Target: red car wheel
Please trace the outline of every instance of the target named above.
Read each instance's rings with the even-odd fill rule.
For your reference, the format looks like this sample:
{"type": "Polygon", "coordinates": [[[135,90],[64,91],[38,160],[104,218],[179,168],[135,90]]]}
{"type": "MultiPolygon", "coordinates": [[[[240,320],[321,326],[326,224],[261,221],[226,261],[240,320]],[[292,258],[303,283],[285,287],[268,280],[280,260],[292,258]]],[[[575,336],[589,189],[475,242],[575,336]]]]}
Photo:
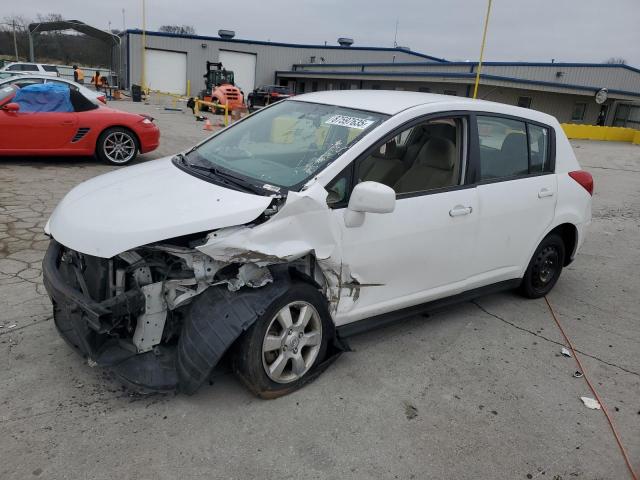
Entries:
{"type": "Polygon", "coordinates": [[[114,127],[106,130],[101,134],[97,142],[96,153],[99,158],[104,161],[113,165],[123,165],[135,159],[139,150],[139,143],[134,133],[127,129],[118,127],[114,127]]]}

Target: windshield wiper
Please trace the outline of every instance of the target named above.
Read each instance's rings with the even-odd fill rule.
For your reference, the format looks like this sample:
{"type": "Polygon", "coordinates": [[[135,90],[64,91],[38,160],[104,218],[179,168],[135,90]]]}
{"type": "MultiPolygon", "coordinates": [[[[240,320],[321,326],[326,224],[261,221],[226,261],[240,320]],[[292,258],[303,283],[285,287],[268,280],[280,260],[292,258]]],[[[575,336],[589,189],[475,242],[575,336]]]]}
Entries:
{"type": "Polygon", "coordinates": [[[242,189],[254,193],[262,195],[264,194],[264,190],[248,181],[221,171],[215,167],[211,167],[198,165],[188,162],[183,154],[177,154],[176,156],[183,164],[190,168],[207,172],[220,178],[222,182],[242,189]]]}

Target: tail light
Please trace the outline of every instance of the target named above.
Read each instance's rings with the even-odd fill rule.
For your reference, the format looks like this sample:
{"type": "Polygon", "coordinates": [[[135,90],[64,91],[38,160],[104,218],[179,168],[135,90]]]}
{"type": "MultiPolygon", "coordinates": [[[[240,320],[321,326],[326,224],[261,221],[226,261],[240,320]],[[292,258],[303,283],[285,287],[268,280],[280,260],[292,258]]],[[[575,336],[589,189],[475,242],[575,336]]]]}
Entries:
{"type": "Polygon", "coordinates": [[[569,176],[575,180],[579,184],[591,195],[593,195],[594,184],[592,175],[590,173],[582,170],[575,171],[569,172],[569,176]]]}
{"type": "Polygon", "coordinates": [[[105,95],[101,95],[97,97],[98,100],[104,104],[107,104],[106,97],[105,95]]]}

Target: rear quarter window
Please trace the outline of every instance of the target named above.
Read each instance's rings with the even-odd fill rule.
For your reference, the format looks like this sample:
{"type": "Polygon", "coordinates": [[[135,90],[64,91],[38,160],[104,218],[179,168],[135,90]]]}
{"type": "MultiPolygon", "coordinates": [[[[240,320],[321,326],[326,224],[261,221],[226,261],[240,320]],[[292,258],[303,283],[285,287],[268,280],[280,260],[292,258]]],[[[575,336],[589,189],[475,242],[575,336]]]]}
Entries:
{"type": "Polygon", "coordinates": [[[514,178],[530,174],[548,173],[553,171],[552,144],[552,135],[549,127],[531,123],[525,119],[515,119],[496,116],[485,116],[479,115],[477,119],[477,124],[479,141],[480,181],[514,178]]]}
{"type": "Polygon", "coordinates": [[[57,67],[52,65],[43,65],[43,69],[48,72],[56,72],[57,74],[58,70],[57,67]]]}

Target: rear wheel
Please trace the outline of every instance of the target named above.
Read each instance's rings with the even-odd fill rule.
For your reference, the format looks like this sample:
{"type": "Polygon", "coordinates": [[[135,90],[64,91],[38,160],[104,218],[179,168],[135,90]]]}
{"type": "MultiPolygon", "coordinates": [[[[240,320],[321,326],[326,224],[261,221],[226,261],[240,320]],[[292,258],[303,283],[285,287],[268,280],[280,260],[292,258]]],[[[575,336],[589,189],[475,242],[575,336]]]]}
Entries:
{"type": "Polygon", "coordinates": [[[565,254],[565,247],[564,242],[559,235],[553,233],[544,238],[536,250],[528,266],[520,286],[520,292],[525,296],[529,298],[539,298],[547,294],[555,285],[561,273],[564,264],[565,254]]]}
{"type": "Polygon", "coordinates": [[[123,165],[135,159],[139,151],[139,147],[136,136],[130,130],[119,127],[114,127],[106,130],[99,137],[96,148],[96,154],[101,160],[114,165],[123,165]]]}
{"type": "Polygon", "coordinates": [[[286,294],[274,301],[247,331],[243,335],[234,349],[233,360],[234,370],[253,392],[263,398],[272,398],[291,392],[306,383],[325,356],[329,340],[333,337],[334,328],[325,300],[318,290],[309,284],[299,282],[293,284],[286,294]]]}

